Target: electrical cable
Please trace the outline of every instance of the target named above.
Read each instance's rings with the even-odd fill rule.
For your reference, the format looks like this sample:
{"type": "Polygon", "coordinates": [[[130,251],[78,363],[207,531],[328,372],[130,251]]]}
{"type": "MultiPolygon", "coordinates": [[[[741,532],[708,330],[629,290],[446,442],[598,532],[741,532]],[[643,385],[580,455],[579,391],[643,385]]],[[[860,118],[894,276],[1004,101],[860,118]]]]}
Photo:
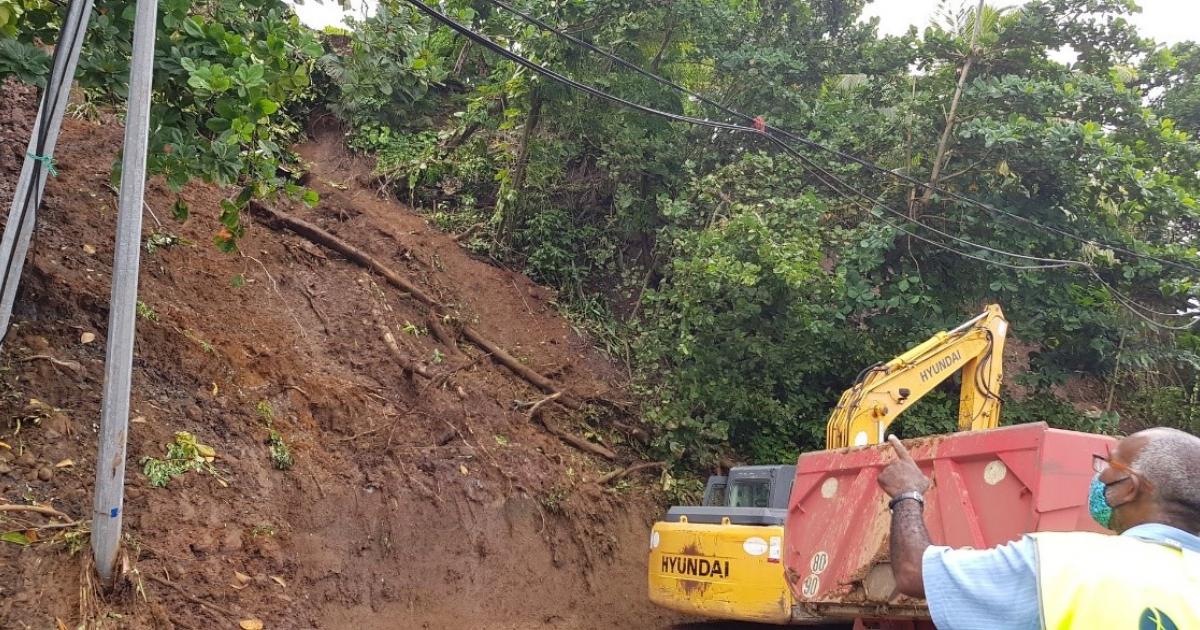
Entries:
{"type": "Polygon", "coordinates": [[[1200,274],[1200,267],[1177,262],[1152,255],[1139,253],[1119,245],[1085,237],[994,206],[933,184],[928,183],[797,135],[732,109],[647,70],[611,52],[598,47],[517,9],[500,0],[487,1],[537,26],[607,58],[639,74],[682,93],[729,115],[761,125],[765,131],[773,132],[793,141],[860,165],[874,171],[947,196],[958,201],[1000,214],[1083,243],[1106,247],[1115,251],[1200,274]]]}
{"type": "MultiPolygon", "coordinates": [[[[1051,264],[1029,265],[1016,265],[1002,261],[988,260],[931,240],[907,230],[888,221],[881,220],[887,225],[903,233],[934,246],[961,256],[992,264],[1019,270],[1037,270],[1079,266],[1084,268],[1103,286],[1109,291],[1120,305],[1150,325],[1165,330],[1176,331],[1190,329],[1200,321],[1200,317],[1192,316],[1190,323],[1179,325],[1163,324],[1146,315],[1141,311],[1164,317],[1188,317],[1182,313],[1168,313],[1155,310],[1123,294],[1114,286],[1105,280],[1092,265],[1082,261],[1073,260],[1065,261],[1028,256],[989,248],[943,232],[916,220],[912,220],[926,228],[967,244],[1012,256],[1044,261],[1051,264]]],[[[844,186],[849,187],[845,182],[797,152],[795,154],[810,171],[826,186],[860,208],[870,210],[825,179],[826,175],[844,186]]],[[[897,211],[877,201],[884,209],[907,218],[897,211]]],[[[867,198],[872,199],[868,194],[858,191],[867,198]]]]}
{"type": "MultiPolygon", "coordinates": [[[[406,0],[420,11],[485,48],[531,71],[593,96],[645,113],[698,126],[721,129],[763,137],[780,147],[787,153],[835,179],[839,179],[816,164],[782,140],[757,127],[750,127],[671,113],[627,100],[574,80],[506,49],[485,36],[465,26],[418,0],[406,0]]],[[[1073,266],[1082,266],[1089,269],[1106,288],[1115,291],[1110,285],[1097,275],[1088,263],[1075,260],[1068,261],[1028,256],[988,247],[947,234],[889,208],[889,210],[904,219],[975,247],[1018,258],[1042,261],[1046,264],[1030,265],[1018,265],[979,257],[921,236],[885,220],[885,224],[914,238],[969,259],[1019,270],[1040,270],[1073,266]]],[[[769,128],[806,145],[813,145],[825,151],[835,151],[784,131],[769,128]]],[[[1139,312],[1134,313],[1143,319],[1159,327],[1176,329],[1156,322],[1139,312]]],[[[847,193],[839,190],[822,178],[823,183],[845,197],[847,193]]],[[[882,171],[890,171],[850,156],[846,156],[882,171]]],[[[1126,298],[1117,301],[1128,309],[1132,308],[1126,298]]],[[[693,96],[710,104],[714,103],[698,95],[693,96]]],[[[745,114],[732,113],[745,118],[745,114]]],[[[715,105],[725,110],[724,106],[715,105]]]]}
{"type": "Polygon", "coordinates": [[[1018,265],[977,257],[914,233],[886,220],[880,220],[885,224],[912,237],[927,243],[966,257],[1019,270],[1032,270],[1051,269],[1078,266],[1091,269],[1091,265],[1083,261],[1069,260],[1031,256],[994,248],[971,241],[943,231],[918,220],[907,216],[878,199],[850,185],[799,152],[793,151],[789,154],[795,157],[827,187],[861,209],[871,213],[871,208],[852,198],[842,188],[854,192],[870,201],[877,206],[905,220],[920,226],[930,231],[963,244],[1010,257],[1043,263],[1035,265],[1018,265]]]}
{"type": "Polygon", "coordinates": [[[627,100],[574,80],[511,51],[418,0],[406,0],[434,19],[487,49],[527,69],[580,91],[601,99],[616,103],[631,109],[677,121],[712,128],[761,135],[756,129],[735,124],[671,113],[627,100]]]}
{"type": "MultiPolygon", "coordinates": [[[[428,6],[419,0],[407,0],[431,17],[488,49],[535,72],[595,96],[644,112],[674,120],[717,129],[723,129],[764,138],[781,148],[785,152],[819,169],[811,160],[777,137],[765,133],[757,128],[670,113],[626,100],[573,80],[508,50],[489,39],[428,6]]],[[[1079,261],[1066,261],[1033,257],[988,247],[949,235],[892,209],[901,218],[969,245],[1004,255],[1050,263],[1045,265],[1009,265],[971,255],[952,248],[946,248],[963,256],[988,263],[994,262],[1017,269],[1046,269],[1072,265],[1087,265],[1079,261]]],[[[941,244],[910,232],[885,221],[889,225],[913,237],[936,246],[946,247],[941,244]]],[[[746,115],[729,110],[699,95],[693,95],[698,99],[727,111],[732,115],[742,117],[746,115]]],[[[509,6],[494,0],[488,0],[504,7],[509,6]]],[[[634,66],[629,62],[623,61],[623,65],[634,66]]],[[[644,71],[647,76],[657,76],[644,71]]],[[[831,177],[835,176],[821,169],[831,177]]],[[[670,82],[659,77],[663,81],[670,82]]]]}

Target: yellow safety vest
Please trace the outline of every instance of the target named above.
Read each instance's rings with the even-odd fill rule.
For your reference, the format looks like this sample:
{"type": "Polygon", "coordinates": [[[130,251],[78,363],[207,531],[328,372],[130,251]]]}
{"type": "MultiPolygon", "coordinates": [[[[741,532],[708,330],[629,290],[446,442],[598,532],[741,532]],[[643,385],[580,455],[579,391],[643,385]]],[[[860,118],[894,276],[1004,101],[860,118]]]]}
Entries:
{"type": "Polygon", "coordinates": [[[1038,582],[1044,630],[1200,630],[1200,554],[1179,548],[1126,536],[1114,536],[1082,532],[1034,534],[1038,558],[1038,582]]]}

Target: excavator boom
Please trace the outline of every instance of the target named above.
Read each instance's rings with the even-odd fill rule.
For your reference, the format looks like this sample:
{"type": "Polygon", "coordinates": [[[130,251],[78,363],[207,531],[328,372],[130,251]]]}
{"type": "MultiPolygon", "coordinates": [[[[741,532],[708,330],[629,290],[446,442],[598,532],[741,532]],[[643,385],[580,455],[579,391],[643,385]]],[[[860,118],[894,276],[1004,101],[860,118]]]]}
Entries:
{"type": "Polygon", "coordinates": [[[883,443],[889,425],[905,410],[959,370],[963,373],[960,392],[959,431],[993,428],[999,425],[1000,407],[999,390],[1002,377],[1002,355],[1007,325],[999,305],[989,305],[983,313],[951,331],[941,332],[890,361],[872,366],[862,372],[852,387],[844,392],[827,425],[827,449],[883,443]]]}

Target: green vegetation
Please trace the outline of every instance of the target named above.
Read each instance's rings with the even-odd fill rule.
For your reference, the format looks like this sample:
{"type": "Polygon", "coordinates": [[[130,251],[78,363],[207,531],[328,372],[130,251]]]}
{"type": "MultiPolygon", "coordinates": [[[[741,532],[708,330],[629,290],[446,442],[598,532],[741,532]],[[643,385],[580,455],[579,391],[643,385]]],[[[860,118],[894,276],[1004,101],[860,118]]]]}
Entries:
{"type": "Polygon", "coordinates": [[[182,245],[187,244],[187,240],[172,234],[157,232],[152,232],[146,239],[144,247],[147,253],[152,254],[161,249],[168,249],[177,245],[182,245]]]}
{"type": "Polygon", "coordinates": [[[159,317],[156,311],[147,304],[139,300],[138,300],[135,307],[137,316],[142,319],[149,321],[158,321],[159,317]]]}
{"type": "MultiPolygon", "coordinates": [[[[314,97],[310,73],[324,51],[316,34],[300,25],[291,8],[283,0],[212,1],[196,3],[183,0],[164,0],[160,5],[148,168],[152,174],[161,176],[176,192],[193,178],[241,188],[241,193],[224,202],[215,242],[230,252],[243,231],[239,212],[252,197],[282,192],[303,198],[306,190],[276,175],[280,163],[292,160],[287,146],[299,129],[297,121],[314,97]]],[[[127,84],[135,2],[131,0],[97,0],[81,56],[77,81],[94,103],[122,103],[127,84]]],[[[48,58],[35,44],[54,41],[67,6],[43,0],[0,0],[0,76],[10,74],[40,85],[48,71],[48,58]]],[[[177,219],[187,217],[186,205],[180,203],[172,210],[177,219]]],[[[119,164],[114,165],[113,180],[119,178],[119,164]]]]}
{"type": "Polygon", "coordinates": [[[256,403],[255,410],[263,422],[269,427],[273,424],[274,418],[274,410],[270,401],[264,399],[256,403]]]}
{"type": "Polygon", "coordinates": [[[273,524],[266,523],[256,525],[252,528],[250,533],[253,538],[266,537],[273,537],[277,535],[278,530],[273,524]]]}
{"type": "MultiPolygon", "coordinates": [[[[809,167],[759,139],[649,117],[544,80],[440,28],[402,2],[385,0],[376,15],[320,35],[301,28],[282,1],[206,2],[164,4],[152,169],[176,187],[194,176],[243,187],[223,208],[218,244],[229,248],[241,233],[240,209],[254,194],[303,191],[275,175],[300,113],[321,105],[345,122],[351,148],[375,156],[381,181],[478,255],[509,264],[558,289],[559,307],[633,373],[658,456],[708,467],[730,451],[758,463],[788,460],[800,449],[821,447],[828,410],[858,371],[966,318],[991,301],[1003,304],[1014,337],[1033,347],[1023,401],[1008,401],[1005,418],[1099,432],[1168,423],[1195,430],[1200,381],[1200,336],[1193,330],[1168,331],[1146,322],[1188,323],[1169,315],[1200,297],[1199,274],[1130,252],[1196,265],[1200,217],[1200,49],[1191,41],[1163,48],[1140,36],[1127,18],[1135,8],[1129,0],[1035,0],[1018,9],[985,10],[977,43],[972,47],[973,3],[947,3],[935,25],[886,38],[860,16],[866,1],[708,0],[644,3],[616,0],[516,1],[517,6],[728,106],[894,171],[989,204],[1002,212],[989,211],[797,145],[800,152],[847,183],[832,190],[809,167]],[[1112,391],[1101,412],[1083,413],[1054,393],[1080,378],[1112,391]],[[1017,269],[1035,262],[994,252],[1087,262],[1062,269],[1017,269]],[[1079,55],[1068,67],[1051,56],[1066,46],[1079,55]],[[946,116],[969,64],[953,118],[946,116]],[[962,242],[904,221],[916,219],[962,242]],[[1168,316],[1129,309],[1130,300],[1168,316]]],[[[548,34],[483,1],[445,0],[444,11],[518,52],[578,80],[663,111],[724,120],[726,115],[548,34]]],[[[87,93],[110,99],[120,94],[128,45],[128,3],[103,0],[80,76],[87,93]]],[[[44,62],[30,43],[52,38],[58,6],[38,0],[0,0],[38,17],[13,27],[0,16],[0,72],[35,81],[44,62]]],[[[952,382],[914,408],[897,426],[911,435],[952,429],[957,399],[952,382]]],[[[419,337],[427,331],[407,321],[403,332],[419,337]]]]}
{"type": "Polygon", "coordinates": [[[278,470],[285,471],[291,469],[294,465],[294,459],[290,448],[279,431],[274,428],[275,412],[273,407],[269,401],[264,399],[259,401],[255,406],[255,410],[269,432],[265,442],[268,447],[270,457],[273,467],[278,470]]]}
{"type": "Polygon", "coordinates": [[[181,431],[175,434],[173,441],[167,444],[167,451],[165,459],[144,456],[141,461],[143,472],[152,487],[165,487],[175,478],[192,471],[209,473],[220,478],[213,464],[215,452],[212,448],[198,442],[193,434],[181,431]]]}
{"type": "Polygon", "coordinates": [[[291,469],[294,464],[293,456],[289,446],[287,445],[282,436],[278,431],[271,429],[267,442],[269,448],[272,465],[278,470],[285,471],[291,469]]]}

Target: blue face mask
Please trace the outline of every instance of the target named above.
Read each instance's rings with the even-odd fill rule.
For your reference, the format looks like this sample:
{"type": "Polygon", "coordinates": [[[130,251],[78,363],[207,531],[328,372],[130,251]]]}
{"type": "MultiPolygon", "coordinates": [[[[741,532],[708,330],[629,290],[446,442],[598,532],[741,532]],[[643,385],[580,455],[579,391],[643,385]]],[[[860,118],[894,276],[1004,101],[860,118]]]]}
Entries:
{"type": "Polygon", "coordinates": [[[1089,511],[1092,518],[1105,529],[1110,529],[1113,508],[1108,502],[1105,493],[1107,487],[1099,478],[1098,473],[1091,481],[1089,496],[1089,511]]]}

